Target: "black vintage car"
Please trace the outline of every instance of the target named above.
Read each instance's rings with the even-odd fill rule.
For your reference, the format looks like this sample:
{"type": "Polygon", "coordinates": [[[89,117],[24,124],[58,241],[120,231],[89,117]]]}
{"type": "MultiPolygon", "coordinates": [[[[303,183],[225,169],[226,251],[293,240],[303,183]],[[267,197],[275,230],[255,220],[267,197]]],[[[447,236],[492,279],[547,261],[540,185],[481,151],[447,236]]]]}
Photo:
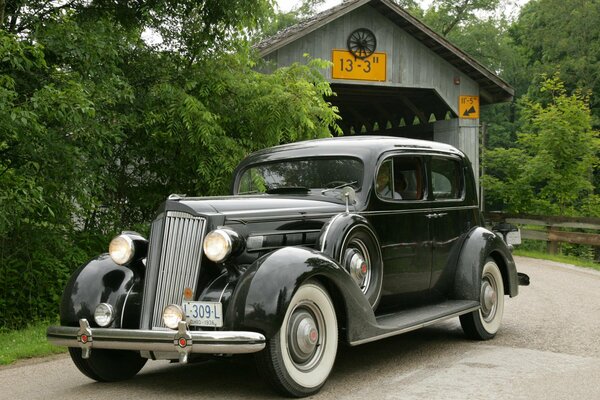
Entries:
{"type": "Polygon", "coordinates": [[[258,369],[281,393],[302,397],[319,391],[333,367],[339,341],[353,346],[406,332],[457,316],[467,337],[483,340],[493,338],[501,324],[505,295],[512,297],[518,294],[518,277],[512,256],[502,236],[483,228],[472,169],[463,153],[451,146],[432,142],[384,137],[364,136],[309,141],[274,147],[253,154],[241,162],[234,175],[231,196],[198,198],[172,195],[159,209],[148,240],[134,232],[124,232],[111,241],[108,252],[78,269],[66,287],[60,308],[61,326],[49,326],[47,336],[52,343],[67,346],[74,363],[86,376],[99,381],[121,380],[134,376],[149,359],[193,360],[208,355],[255,353],[258,369]]]}

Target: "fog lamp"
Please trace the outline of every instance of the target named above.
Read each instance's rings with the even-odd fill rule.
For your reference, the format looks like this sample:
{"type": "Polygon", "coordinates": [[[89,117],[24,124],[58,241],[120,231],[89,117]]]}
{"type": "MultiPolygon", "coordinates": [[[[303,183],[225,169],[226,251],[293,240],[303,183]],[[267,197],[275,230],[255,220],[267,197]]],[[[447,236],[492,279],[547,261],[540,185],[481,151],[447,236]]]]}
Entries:
{"type": "Polygon", "coordinates": [[[114,262],[120,265],[124,265],[131,261],[133,257],[135,252],[135,248],[133,240],[128,236],[123,234],[116,237],[110,242],[109,247],[109,253],[111,257],[114,262]]]}
{"type": "Polygon", "coordinates": [[[109,325],[113,322],[114,318],[114,311],[113,307],[109,304],[105,303],[100,303],[96,308],[94,314],[94,319],[97,324],[101,327],[105,327],[109,325]]]}
{"type": "Polygon", "coordinates": [[[164,308],[163,315],[163,321],[165,325],[169,328],[173,329],[177,329],[180,321],[184,320],[184,313],[182,309],[179,305],[171,304],[164,308]]]}

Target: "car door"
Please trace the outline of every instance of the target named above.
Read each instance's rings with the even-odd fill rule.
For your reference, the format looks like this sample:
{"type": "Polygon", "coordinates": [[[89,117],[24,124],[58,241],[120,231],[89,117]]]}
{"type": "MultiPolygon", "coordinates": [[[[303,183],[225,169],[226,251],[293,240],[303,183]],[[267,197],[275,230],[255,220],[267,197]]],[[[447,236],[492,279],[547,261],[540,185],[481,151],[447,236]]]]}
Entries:
{"type": "Polygon", "coordinates": [[[397,305],[405,304],[410,297],[428,291],[431,278],[431,237],[427,215],[431,213],[427,195],[427,183],[424,158],[414,154],[397,154],[388,156],[380,162],[376,171],[370,205],[367,216],[378,235],[382,249],[384,268],[381,305],[392,304],[397,305]],[[386,179],[382,174],[388,175],[386,179]]]}
{"type": "Polygon", "coordinates": [[[430,190],[433,201],[430,216],[430,227],[433,255],[430,287],[443,291],[451,284],[454,274],[452,258],[458,253],[462,235],[469,231],[473,218],[472,214],[479,211],[476,204],[467,204],[465,185],[465,166],[460,158],[456,156],[432,155],[429,160],[430,184],[430,190]]]}

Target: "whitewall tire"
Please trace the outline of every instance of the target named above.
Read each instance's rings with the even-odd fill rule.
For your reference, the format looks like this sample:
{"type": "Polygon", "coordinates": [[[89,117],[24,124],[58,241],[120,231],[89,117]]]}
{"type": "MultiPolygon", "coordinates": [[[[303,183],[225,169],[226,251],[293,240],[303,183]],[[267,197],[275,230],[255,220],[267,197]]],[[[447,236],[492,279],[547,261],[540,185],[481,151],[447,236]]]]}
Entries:
{"type": "Polygon", "coordinates": [[[337,352],[338,340],[338,329],[335,308],[327,291],[322,285],[314,281],[310,281],[301,285],[292,298],[280,329],[268,342],[265,350],[257,354],[257,363],[259,370],[277,390],[284,394],[296,397],[304,397],[318,392],[325,382],[331,372],[337,352]]]}
{"type": "Polygon", "coordinates": [[[479,340],[487,340],[493,338],[499,330],[502,320],[504,308],[504,286],[501,272],[497,264],[491,259],[487,259],[482,271],[482,275],[480,287],[480,309],[471,313],[460,316],[461,325],[465,333],[469,338],[479,340]]]}

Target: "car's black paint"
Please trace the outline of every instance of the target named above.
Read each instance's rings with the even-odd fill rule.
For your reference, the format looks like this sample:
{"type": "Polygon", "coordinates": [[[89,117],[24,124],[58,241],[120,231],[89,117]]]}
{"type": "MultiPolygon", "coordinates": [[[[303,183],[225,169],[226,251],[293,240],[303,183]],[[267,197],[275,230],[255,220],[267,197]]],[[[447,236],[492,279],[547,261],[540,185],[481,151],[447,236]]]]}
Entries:
{"type": "MultiPolygon", "coordinates": [[[[310,279],[316,279],[340,295],[335,298],[344,316],[359,315],[369,316],[374,324],[374,317],[371,307],[354,281],[336,261],[315,250],[301,247],[285,247],[260,258],[247,269],[240,279],[228,308],[229,318],[233,318],[236,329],[255,329],[270,337],[278,330],[288,305],[293,295],[302,283],[310,279]]],[[[362,329],[355,319],[351,318],[352,322],[348,327],[350,337],[359,336],[362,329]]]]}
{"type": "MultiPolygon", "coordinates": [[[[249,167],[258,163],[316,156],[355,156],[364,164],[363,183],[347,213],[345,201],[338,191],[283,194],[240,195],[202,198],[174,196],[161,205],[158,211],[159,216],[169,211],[178,211],[206,218],[206,232],[221,227],[236,231],[246,243],[246,248],[222,264],[216,264],[203,257],[196,300],[221,301],[225,312],[222,330],[243,329],[260,331],[269,337],[277,331],[291,297],[302,283],[311,278],[319,279],[327,287],[340,311],[343,331],[348,342],[355,342],[387,332],[376,320],[380,315],[446,299],[479,301],[479,285],[482,265],[489,256],[496,261],[503,274],[507,295],[517,295],[516,269],[508,248],[500,238],[483,228],[471,166],[462,153],[453,147],[438,143],[401,139],[364,137],[323,140],[286,145],[254,153],[241,163],[235,173],[232,190],[235,195],[240,175],[249,167]],[[404,155],[422,158],[424,167],[428,168],[431,157],[448,157],[461,162],[464,180],[460,199],[435,200],[428,176],[424,199],[398,201],[382,199],[375,194],[374,183],[378,167],[385,158],[404,155]],[[381,303],[374,311],[357,285],[338,261],[344,235],[357,223],[371,230],[379,243],[384,266],[381,303]],[[249,239],[258,236],[260,245],[250,246],[249,239]],[[429,218],[434,214],[444,214],[439,217],[429,218]]],[[[61,308],[62,325],[76,325],[79,318],[93,319],[93,310],[100,301],[112,304],[119,313],[113,326],[120,327],[120,314],[125,314],[124,325],[132,326],[138,323],[143,287],[144,265],[139,261],[129,266],[117,266],[106,256],[101,256],[76,272],[66,288],[61,308]]]]}
{"type": "Polygon", "coordinates": [[[317,249],[326,255],[336,260],[340,260],[344,235],[355,226],[360,225],[371,232],[378,242],[377,236],[366,218],[359,214],[353,213],[340,213],[329,219],[322,229],[317,244],[317,249]]]}
{"type": "Polygon", "coordinates": [[[94,314],[96,306],[100,303],[109,303],[117,313],[111,327],[120,328],[139,328],[139,320],[141,301],[142,282],[144,274],[144,266],[141,260],[126,266],[115,264],[108,254],[103,254],[77,269],[68,282],[62,297],[60,309],[60,315],[61,325],[70,326],[77,326],[80,319],[85,318],[95,327],[94,314]]]}
{"type": "Polygon", "coordinates": [[[479,288],[479,284],[483,265],[488,257],[492,258],[498,265],[502,274],[505,288],[505,294],[513,297],[518,294],[518,281],[515,264],[505,243],[499,236],[482,227],[477,227],[470,231],[462,247],[459,258],[456,264],[457,266],[453,288],[453,298],[458,299],[465,299],[478,300],[480,295],[479,288]]]}

